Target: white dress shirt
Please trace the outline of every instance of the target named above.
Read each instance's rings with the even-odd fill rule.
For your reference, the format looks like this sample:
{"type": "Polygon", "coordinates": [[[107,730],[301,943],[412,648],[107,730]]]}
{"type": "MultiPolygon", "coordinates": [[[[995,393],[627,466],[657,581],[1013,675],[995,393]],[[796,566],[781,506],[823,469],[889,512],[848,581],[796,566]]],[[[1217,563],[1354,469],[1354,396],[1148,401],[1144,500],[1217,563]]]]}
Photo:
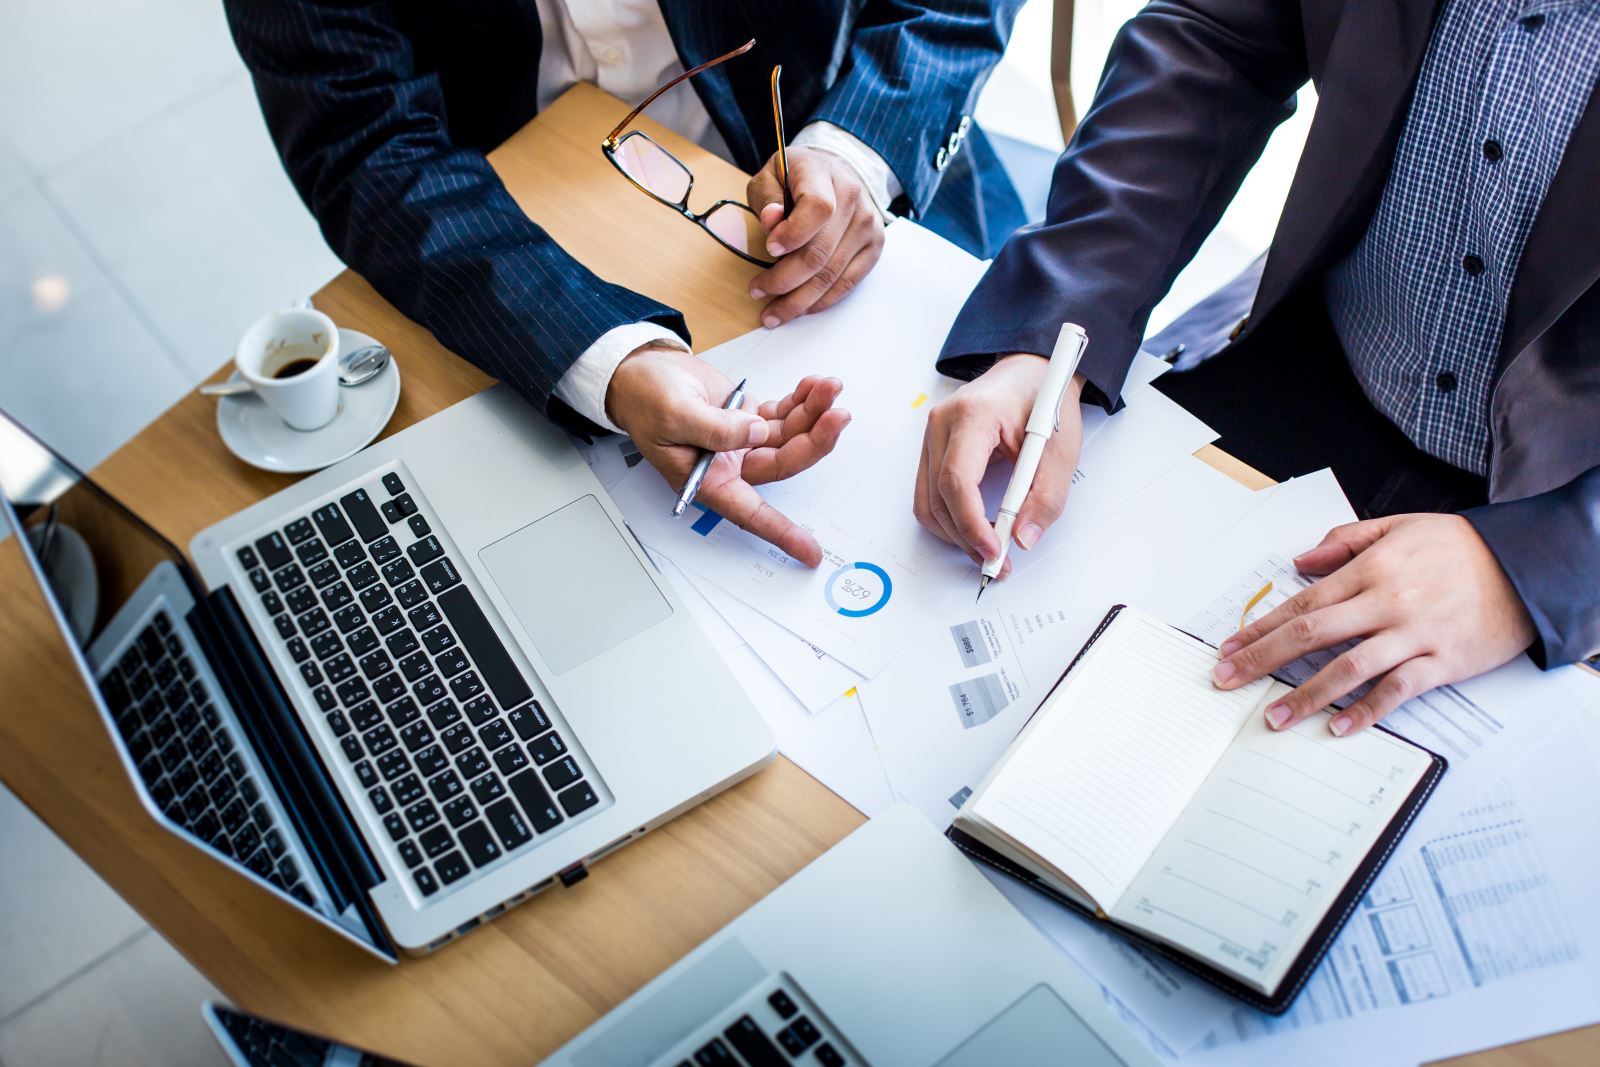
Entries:
{"type": "MultiPolygon", "coordinates": [[[[537,93],[541,111],[578,81],[587,81],[624,100],[639,101],[684,69],[656,0],[536,0],[543,33],[537,93]]],[[[642,322],[614,328],[595,340],[558,382],[553,393],[580,414],[606,429],[621,431],[607,416],[604,402],[611,377],[622,360],[642,345],[657,344],[689,351],[676,333],[656,323],[642,322]]],[[[881,212],[901,193],[901,185],[880,155],[851,134],[828,122],[811,122],[791,140],[791,146],[823,149],[844,158],[859,174],[881,212]]],[[[652,103],[649,117],[727,160],[728,148],[692,86],[685,82],[652,103]]]]}

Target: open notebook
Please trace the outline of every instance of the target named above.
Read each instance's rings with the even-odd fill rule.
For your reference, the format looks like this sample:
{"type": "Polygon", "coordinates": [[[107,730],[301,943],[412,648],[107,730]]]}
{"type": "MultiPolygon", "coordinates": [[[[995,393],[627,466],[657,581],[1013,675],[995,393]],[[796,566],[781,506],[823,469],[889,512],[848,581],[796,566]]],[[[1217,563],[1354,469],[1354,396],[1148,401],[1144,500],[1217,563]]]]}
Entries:
{"type": "Polygon", "coordinates": [[[1226,693],[1210,684],[1217,651],[1200,640],[1133,609],[1115,606],[1007,751],[965,802],[948,835],[965,850],[1158,950],[1245,1001],[1270,1013],[1285,1011],[1446,768],[1443,759],[1387,731],[1372,729],[1339,739],[1329,732],[1326,715],[1312,716],[1288,731],[1274,732],[1265,725],[1264,709],[1290,687],[1270,677],[1226,693]]]}

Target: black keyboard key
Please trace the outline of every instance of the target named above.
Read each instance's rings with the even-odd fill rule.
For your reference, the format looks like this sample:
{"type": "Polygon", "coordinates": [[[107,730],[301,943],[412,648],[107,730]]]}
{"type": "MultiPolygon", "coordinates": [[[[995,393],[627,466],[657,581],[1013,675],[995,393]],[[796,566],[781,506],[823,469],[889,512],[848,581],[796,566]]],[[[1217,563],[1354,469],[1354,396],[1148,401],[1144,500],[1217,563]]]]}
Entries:
{"type": "Polygon", "coordinates": [[[441,816],[437,808],[430,801],[424,800],[411,806],[405,813],[406,819],[413,832],[419,833],[440,822],[441,816]]]}
{"type": "MultiPolygon", "coordinates": [[[[355,573],[353,570],[350,577],[355,588],[360,589],[359,599],[364,609],[370,614],[375,615],[392,603],[392,597],[387,587],[380,584],[362,588],[361,584],[355,581],[355,573]]],[[[362,567],[369,567],[371,564],[363,564],[362,567]]]]}
{"type": "Polygon", "coordinates": [[[291,552],[283,536],[276,531],[261,538],[256,542],[255,547],[263,563],[268,570],[275,570],[291,561],[291,552]]]}
{"type": "Polygon", "coordinates": [[[453,799],[461,794],[464,788],[460,777],[452,771],[446,771],[429,780],[428,785],[436,800],[442,803],[453,799]]]}
{"type": "Polygon", "coordinates": [[[274,576],[273,580],[280,592],[286,593],[306,583],[306,575],[297,565],[290,564],[277,572],[274,576]]]}
{"type": "Polygon", "coordinates": [[[302,518],[292,522],[286,526],[284,532],[291,544],[298,544],[313,536],[315,531],[309,518],[302,518]]]}
{"type": "Polygon", "coordinates": [[[241,799],[235,798],[219,812],[221,822],[224,829],[230,836],[239,832],[245,825],[248,819],[248,810],[241,799]]]}
{"type": "Polygon", "coordinates": [[[778,989],[767,998],[769,1004],[782,1020],[787,1020],[793,1017],[799,1010],[786,990],[778,989]]]}
{"type": "Polygon", "coordinates": [[[423,862],[423,858],[421,850],[415,841],[408,839],[399,844],[398,850],[402,860],[408,868],[415,868],[423,862]]]}
{"type": "Polygon", "coordinates": [[[370,788],[378,782],[378,775],[370,761],[363,760],[355,765],[354,769],[361,786],[370,788]]]}
{"type": "Polygon", "coordinates": [[[476,745],[454,757],[456,768],[464,779],[470,780],[490,769],[489,759],[481,748],[476,745]]]}
{"type": "MultiPolygon", "coordinates": [[[[277,877],[283,885],[292,885],[298,881],[299,877],[298,867],[292,857],[285,856],[279,860],[277,868],[277,877]]],[[[269,848],[268,855],[272,854],[269,848]]]]}
{"type": "Polygon", "coordinates": [[[415,578],[415,572],[408,561],[404,559],[396,559],[382,566],[381,572],[386,582],[391,586],[399,586],[415,578]]]}
{"type": "Polygon", "coordinates": [[[306,569],[307,576],[312,584],[316,589],[321,590],[338,580],[341,575],[333,560],[324,560],[306,569]]]}
{"type": "Polygon", "coordinates": [[[388,792],[381,786],[375,786],[367,792],[376,814],[383,815],[391,811],[395,805],[388,792]]]}
{"type": "Polygon", "coordinates": [[[366,618],[357,605],[352,604],[334,613],[333,620],[341,633],[348,634],[366,624],[366,618]]]}
{"type": "Polygon", "coordinates": [[[247,858],[243,861],[248,869],[264,879],[269,877],[273,872],[273,863],[265,849],[254,848],[247,852],[235,842],[236,846],[247,858]]]}
{"type": "Polygon", "coordinates": [[[402,630],[387,638],[386,645],[392,656],[398,658],[408,656],[419,649],[420,644],[415,634],[409,630],[402,630]]]}
{"type": "Polygon", "coordinates": [[[566,754],[567,750],[558,733],[551,731],[528,745],[529,754],[533,757],[536,763],[542,766],[566,754]]]}
{"type": "Polygon", "coordinates": [[[488,827],[481,820],[460,828],[459,837],[463,849],[475,867],[483,867],[501,857],[502,851],[491,835],[488,827]]]}
{"type": "Polygon", "coordinates": [[[336,546],[352,538],[354,534],[337,504],[329,503],[315,510],[311,515],[319,531],[330,546],[336,546]]]}
{"type": "Polygon", "coordinates": [[[422,635],[422,642],[431,655],[437,656],[456,645],[456,640],[454,635],[447,626],[440,625],[422,635]]]}
{"type": "Polygon", "coordinates": [[[407,693],[406,684],[397,671],[393,671],[373,682],[373,691],[383,703],[387,704],[399,699],[407,693]]]}
{"type": "Polygon", "coordinates": [[[434,738],[432,729],[426,722],[419,720],[409,724],[400,731],[401,740],[409,751],[415,752],[431,744],[434,738]]]}
{"type": "Polygon", "coordinates": [[[425,705],[431,705],[446,698],[448,694],[444,682],[437,674],[431,672],[414,683],[411,690],[418,703],[425,705]]]}
{"type": "Polygon", "coordinates": [[[722,1041],[714,1038],[695,1052],[695,1064],[699,1067],[738,1067],[737,1062],[722,1041]]]}
{"type": "Polygon", "coordinates": [[[405,626],[405,618],[400,608],[392,605],[374,613],[372,621],[374,626],[380,635],[388,635],[405,626]]]}
{"type": "Polygon", "coordinates": [[[805,1016],[800,1016],[790,1027],[795,1033],[808,1047],[820,1039],[821,1034],[812,1022],[805,1016]]]}
{"type": "Polygon", "coordinates": [[[362,741],[372,756],[380,756],[399,745],[399,740],[393,731],[385,724],[380,724],[362,735],[362,741]]]}
{"type": "Polygon", "coordinates": [[[407,519],[407,523],[414,536],[421,538],[430,535],[431,529],[425,517],[420,514],[414,514],[407,519]]]}
{"type": "Polygon", "coordinates": [[[470,784],[470,789],[481,807],[505,795],[505,787],[499,776],[491,772],[473,780],[470,784]]]}
{"type": "Polygon", "coordinates": [[[747,1013],[725,1030],[724,1035],[737,1053],[749,1067],[784,1067],[788,1061],[759,1025],[747,1013]]]}
{"type": "Polygon", "coordinates": [[[457,723],[441,732],[440,736],[450,753],[454,755],[463,752],[474,744],[474,740],[472,732],[465,723],[457,723]]]}
{"type": "Polygon", "coordinates": [[[408,682],[413,682],[421,678],[431,671],[431,665],[427,656],[419,651],[403,658],[398,661],[399,668],[408,682]]]}
{"type": "Polygon", "coordinates": [[[251,546],[244,546],[239,549],[237,553],[237,557],[241,566],[248,571],[257,568],[260,564],[259,560],[255,551],[251,546]]]}
{"type": "Polygon", "coordinates": [[[481,726],[499,715],[499,709],[488,695],[484,694],[464,704],[463,708],[469,721],[475,726],[481,726]]]}
{"type": "Polygon", "coordinates": [[[408,806],[425,797],[425,789],[421,780],[416,774],[408,774],[393,784],[392,790],[395,801],[403,808],[408,806]]]}
{"type": "Polygon", "coordinates": [[[535,830],[540,833],[546,832],[562,822],[563,818],[534,770],[528,769],[510,778],[507,783],[535,830]]]}
{"type": "MultiPolygon", "coordinates": [[[[360,660],[360,667],[363,674],[370,680],[375,680],[393,671],[393,663],[387,655],[380,649],[365,656],[360,660]]],[[[371,634],[371,629],[365,628],[361,632],[371,634]]]]}
{"type": "Polygon", "coordinates": [[[449,758],[438,745],[434,745],[416,754],[415,758],[417,768],[424,778],[432,777],[449,766],[449,758]]]}
{"type": "Polygon", "coordinates": [[[384,825],[392,840],[399,842],[407,836],[406,823],[397,812],[389,812],[383,818],[384,825]]]}
{"type": "Polygon", "coordinates": [[[364,759],[365,755],[360,742],[354,735],[340,738],[340,744],[346,758],[353,763],[364,759]]]}
{"type": "Polygon", "coordinates": [[[366,701],[370,695],[365,682],[360,677],[353,677],[346,680],[337,687],[338,694],[342,702],[347,708],[366,701]]]}
{"type": "Polygon", "coordinates": [[[323,679],[321,672],[314,662],[301,663],[299,668],[303,679],[307,685],[313,687],[322,683],[323,679]]]}
{"type": "Polygon", "coordinates": [[[453,724],[461,719],[461,712],[453,701],[444,699],[429,707],[427,713],[429,719],[437,729],[443,729],[453,724]]]}
{"type": "Polygon", "coordinates": [[[337,635],[330,632],[320,633],[310,641],[310,648],[319,660],[325,660],[338,653],[342,650],[343,646],[337,635]]]}
{"type": "Polygon", "coordinates": [[[435,859],[453,847],[453,839],[445,827],[439,826],[420,835],[418,839],[423,850],[429,859],[435,859]]]}
{"type": "Polygon", "coordinates": [[[430,535],[409,546],[406,551],[411,563],[419,568],[434,561],[444,555],[444,548],[435,536],[430,535]]]}
{"type": "Polygon", "coordinates": [[[375,766],[385,781],[391,781],[410,770],[411,765],[402,749],[396,749],[387,753],[375,761],[375,766]]]}
{"type": "Polygon", "coordinates": [[[503,775],[511,775],[529,765],[529,759],[520,747],[515,745],[509,745],[500,749],[494,756],[494,762],[503,775]]]}
{"type": "Polygon", "coordinates": [[[525,741],[533,738],[549,729],[551,724],[542,707],[537,701],[533,702],[510,712],[507,719],[519,737],[525,741]]]}
{"type": "Polygon", "coordinates": [[[342,497],[340,502],[362,540],[369,542],[385,536],[387,532],[387,527],[365,490],[359,489],[342,497]]]}
{"type": "Polygon", "coordinates": [[[534,695],[480,607],[465,586],[456,586],[440,594],[438,603],[501,706],[514,707],[527,702],[534,695]]]}
{"type": "Polygon", "coordinates": [[[349,648],[352,654],[357,657],[364,657],[379,647],[380,640],[370,627],[363,627],[350,635],[348,639],[349,648]]]}
{"type": "Polygon", "coordinates": [[[334,558],[343,570],[349,571],[366,561],[366,553],[360,542],[356,540],[350,540],[339,546],[334,551],[334,558]]]}
{"type": "Polygon", "coordinates": [[[333,711],[327,715],[326,719],[330,729],[337,737],[341,737],[351,732],[352,728],[347,718],[340,711],[333,711]]]}
{"type": "Polygon", "coordinates": [[[296,635],[296,629],[293,622],[286,612],[275,616],[273,621],[279,635],[283,639],[288,640],[296,635]]]}
{"type": "Polygon", "coordinates": [[[413,878],[420,892],[425,896],[430,896],[438,890],[438,883],[432,873],[425,867],[420,867],[413,871],[413,878]]]}
{"type": "Polygon", "coordinates": [[[404,485],[398,473],[394,472],[389,472],[383,476],[382,482],[387,492],[392,496],[397,496],[405,491],[404,485]]]}
{"type": "Polygon", "coordinates": [[[393,591],[397,601],[402,608],[410,609],[419,605],[427,600],[427,590],[421,581],[412,580],[393,591]]]}
{"type": "Polygon", "coordinates": [[[451,678],[467,670],[469,666],[468,661],[460,648],[448,650],[436,659],[436,665],[440,673],[446,678],[451,678]]]}
{"type": "MultiPolygon", "coordinates": [[[[484,813],[489,823],[494,829],[505,851],[512,851],[533,838],[533,834],[524,818],[509,799],[499,799],[485,808],[484,813]]],[[[478,782],[473,785],[474,794],[478,796],[478,782]]],[[[483,798],[479,795],[479,802],[483,803],[483,798]]]]}
{"type": "Polygon", "coordinates": [[[295,549],[295,556],[303,566],[309,567],[327,558],[328,552],[322,541],[313,539],[304,543],[295,549]]]}
{"type": "Polygon", "coordinates": [[[356,671],[355,665],[348,654],[340,653],[327,661],[323,667],[329,680],[335,684],[342,682],[352,677],[356,671]]]}
{"type": "Polygon", "coordinates": [[[478,811],[470,796],[461,795],[443,805],[443,811],[451,826],[458,830],[478,817],[478,811]]]}
{"type": "Polygon", "coordinates": [[[387,591],[385,587],[373,584],[378,582],[378,573],[375,567],[369,562],[363,561],[351,567],[347,572],[347,578],[354,589],[358,591],[373,591],[375,596],[380,595],[387,596],[387,591]]]}
{"type": "Polygon", "coordinates": [[[582,776],[582,772],[573,758],[569,755],[546,767],[543,772],[547,783],[552,790],[559,791],[576,781],[582,776]]]}
{"type": "Polygon", "coordinates": [[[342,581],[331,585],[322,591],[321,597],[324,607],[330,612],[336,612],[340,609],[354,602],[354,594],[348,584],[342,581]]]}
{"type": "Polygon", "coordinates": [[[302,633],[309,638],[317,636],[331,628],[332,624],[327,614],[319,607],[315,607],[299,617],[298,624],[302,633]]]}
{"type": "Polygon", "coordinates": [[[397,541],[391,536],[387,536],[372,543],[369,547],[369,551],[374,561],[381,566],[400,556],[403,552],[397,541]]]}
{"type": "Polygon", "coordinates": [[[269,591],[262,594],[261,601],[263,608],[271,615],[277,615],[284,611],[283,601],[277,592],[269,591]]]}
{"type": "Polygon", "coordinates": [[[451,679],[449,684],[452,693],[462,702],[469,700],[483,692],[483,684],[476,673],[469,670],[451,679]]]}
{"type": "Polygon", "coordinates": [[[420,574],[430,591],[437,595],[461,583],[461,578],[449,558],[440,558],[420,569],[420,574]]]}
{"type": "Polygon", "coordinates": [[[441,880],[446,886],[466,876],[470,870],[467,862],[458,851],[451,851],[436,861],[435,868],[441,880]]]}
{"type": "Polygon", "coordinates": [[[315,592],[308,588],[299,588],[286,594],[285,599],[291,613],[297,616],[302,616],[306,613],[318,607],[318,601],[315,592]]]}
{"type": "Polygon", "coordinates": [[[404,697],[386,707],[386,713],[396,728],[404,727],[420,718],[420,711],[415,701],[408,697],[404,697]]]}
{"type": "Polygon", "coordinates": [[[155,664],[163,657],[164,651],[160,635],[152,624],[144,628],[136,638],[144,658],[149,664],[155,664]]]}
{"type": "Polygon", "coordinates": [[[574,816],[598,804],[598,797],[588,782],[584,781],[570,787],[558,795],[561,806],[568,816],[574,816]]]}
{"type": "Polygon", "coordinates": [[[430,602],[408,611],[407,616],[413,628],[419,632],[425,632],[438,625],[444,619],[437,606],[430,602]]]}
{"type": "Polygon", "coordinates": [[[383,719],[377,703],[373,701],[368,700],[349,707],[349,716],[356,728],[363,733],[382,723],[383,719]]]}

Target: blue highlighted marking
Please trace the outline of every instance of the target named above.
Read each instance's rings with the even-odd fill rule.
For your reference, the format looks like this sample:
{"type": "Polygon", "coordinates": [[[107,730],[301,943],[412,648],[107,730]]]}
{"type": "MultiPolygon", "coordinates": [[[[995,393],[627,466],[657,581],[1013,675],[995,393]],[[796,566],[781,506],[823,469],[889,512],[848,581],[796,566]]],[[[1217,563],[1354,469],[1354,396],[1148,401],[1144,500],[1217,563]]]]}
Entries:
{"type": "Polygon", "coordinates": [[[888,574],[882,567],[868,562],[858,561],[843,566],[831,576],[825,586],[825,597],[829,607],[842,616],[850,618],[860,618],[872,615],[888,603],[892,590],[892,583],[888,574]],[[864,603],[860,594],[865,588],[856,580],[850,578],[851,573],[857,571],[866,572],[876,577],[881,585],[876,597],[869,603],[864,603]],[[835,595],[835,588],[842,583],[846,592],[852,596],[851,603],[863,605],[858,607],[846,607],[841,605],[835,595]]]}
{"type": "Polygon", "coordinates": [[[722,520],[722,516],[710,509],[698,504],[696,506],[702,511],[702,515],[692,524],[691,529],[697,534],[703,537],[708,536],[722,520]]]}

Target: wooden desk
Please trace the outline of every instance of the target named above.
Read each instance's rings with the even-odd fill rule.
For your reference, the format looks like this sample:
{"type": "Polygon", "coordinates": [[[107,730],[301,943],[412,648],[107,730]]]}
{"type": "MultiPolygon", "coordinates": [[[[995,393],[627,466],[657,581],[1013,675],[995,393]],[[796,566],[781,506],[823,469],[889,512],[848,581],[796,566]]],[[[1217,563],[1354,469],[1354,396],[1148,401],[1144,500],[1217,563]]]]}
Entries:
{"type": "MultiPolygon", "coordinates": [[[[380,965],[158,828],[143,814],[13,544],[0,546],[0,583],[8,610],[0,613],[0,684],[9,697],[0,708],[0,778],[225,994],[243,1008],[421,1064],[530,1064],[552,1051],[861,823],[858,812],[786,760],[607,859],[575,890],[553,889],[430,958],[380,965]]],[[[631,190],[600,155],[599,140],[627,108],[596,89],[578,88],[565,96],[490,157],[520,204],[572,253],[610,279],[683,309],[701,349],[757,327],[757,305],[744,294],[752,270],[679,217],[631,190]]],[[[182,546],[200,529],[286,485],[289,480],[243,466],[224,449],[215,432],[214,401],[189,395],[100,467],[96,479],[182,546]]],[[[482,389],[489,381],[395,311],[358,277],[345,272],[316,295],[316,304],[340,323],[376,335],[395,350],[404,370],[403,394],[390,433],[482,389]]],[[[743,193],[744,177],[724,162],[646,122],[696,172],[696,204],[743,193]]],[[[1579,1052],[1600,1050],[1600,1032],[1571,1046],[1579,1052]]],[[[1243,477],[1254,473],[1215,452],[1218,464],[1243,477]]]]}

